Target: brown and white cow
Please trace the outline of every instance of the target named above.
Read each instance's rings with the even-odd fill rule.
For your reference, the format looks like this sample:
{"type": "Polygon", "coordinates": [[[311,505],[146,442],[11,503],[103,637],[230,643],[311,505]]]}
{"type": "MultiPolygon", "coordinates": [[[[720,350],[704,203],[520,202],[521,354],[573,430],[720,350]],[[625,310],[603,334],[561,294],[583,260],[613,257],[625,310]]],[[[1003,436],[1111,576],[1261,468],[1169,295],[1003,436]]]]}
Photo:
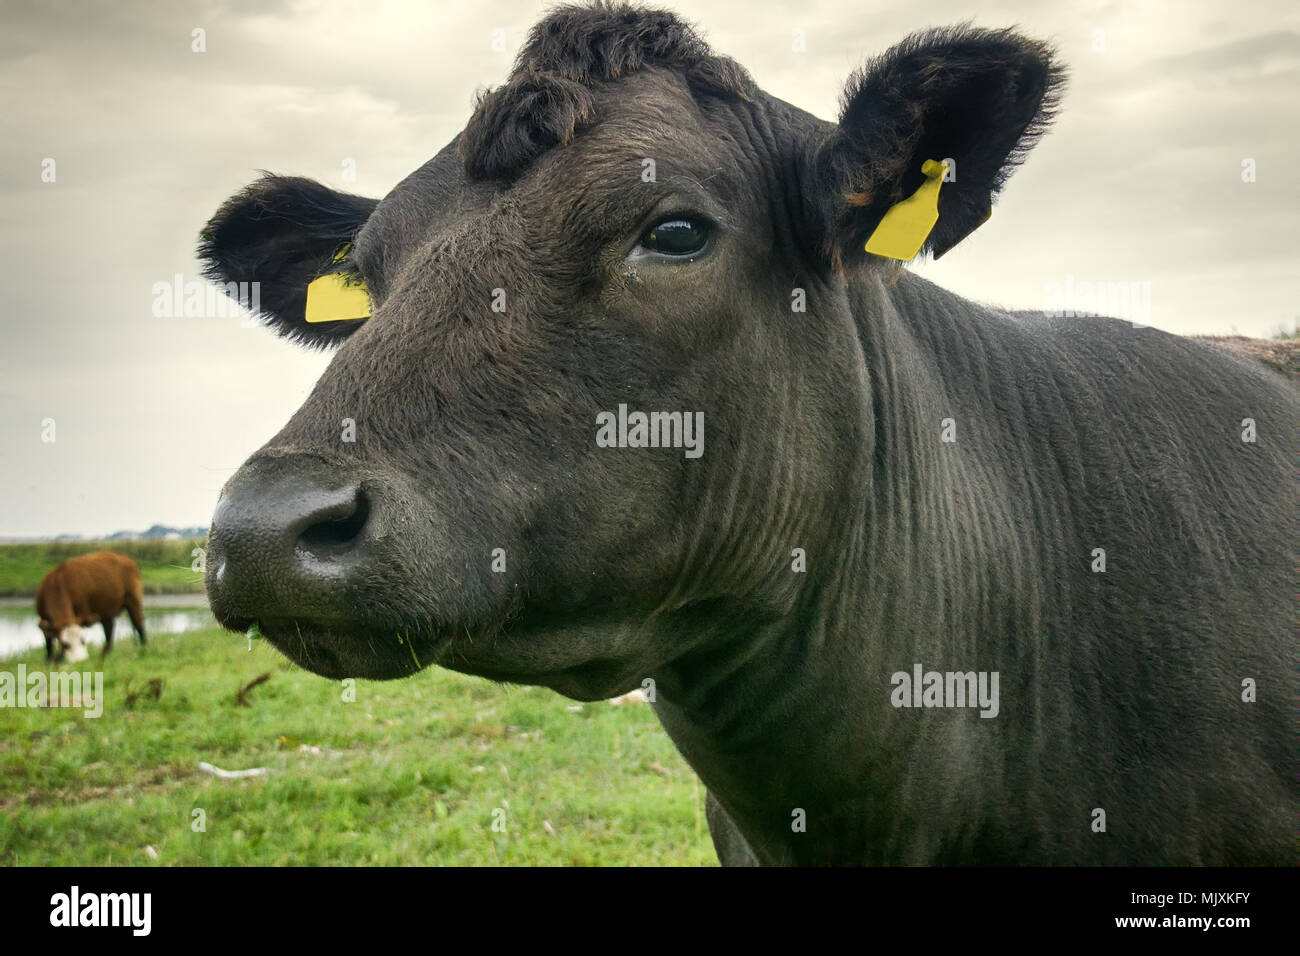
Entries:
{"type": "Polygon", "coordinates": [[[69,664],[84,661],[87,657],[82,627],[98,622],[102,625],[105,637],[104,656],[111,650],[115,618],[123,609],[127,611],[142,645],[146,643],[142,605],[142,587],[139,567],[133,559],[115,552],[100,551],[68,559],[47,573],[37,591],[36,607],[47,648],[47,659],[53,660],[59,653],[69,664]]]}

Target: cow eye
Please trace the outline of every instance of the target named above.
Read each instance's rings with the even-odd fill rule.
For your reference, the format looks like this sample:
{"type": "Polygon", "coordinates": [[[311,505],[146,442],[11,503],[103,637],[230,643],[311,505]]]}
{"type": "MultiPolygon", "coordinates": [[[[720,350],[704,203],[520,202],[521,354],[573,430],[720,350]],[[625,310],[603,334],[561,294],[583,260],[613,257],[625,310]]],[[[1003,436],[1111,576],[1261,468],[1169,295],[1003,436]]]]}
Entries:
{"type": "Polygon", "coordinates": [[[674,217],[661,222],[649,229],[642,237],[639,244],[639,249],[650,253],[673,258],[688,258],[701,254],[708,244],[710,233],[707,223],[703,219],[674,217]]]}

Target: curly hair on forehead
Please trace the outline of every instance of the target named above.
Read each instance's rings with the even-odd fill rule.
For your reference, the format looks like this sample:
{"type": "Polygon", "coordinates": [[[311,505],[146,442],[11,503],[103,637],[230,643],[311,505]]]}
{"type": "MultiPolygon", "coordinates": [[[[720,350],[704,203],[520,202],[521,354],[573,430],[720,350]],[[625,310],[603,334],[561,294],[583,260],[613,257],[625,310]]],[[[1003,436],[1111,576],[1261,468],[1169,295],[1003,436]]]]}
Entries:
{"type": "Polygon", "coordinates": [[[756,88],[747,72],[733,60],[714,54],[691,26],[672,12],[598,0],[592,4],[561,6],[532,29],[514,64],[506,84],[481,95],[460,142],[460,154],[468,176],[474,179],[513,179],[545,150],[570,142],[576,133],[596,121],[593,87],[653,65],[679,71],[695,95],[749,99],[756,88]]]}

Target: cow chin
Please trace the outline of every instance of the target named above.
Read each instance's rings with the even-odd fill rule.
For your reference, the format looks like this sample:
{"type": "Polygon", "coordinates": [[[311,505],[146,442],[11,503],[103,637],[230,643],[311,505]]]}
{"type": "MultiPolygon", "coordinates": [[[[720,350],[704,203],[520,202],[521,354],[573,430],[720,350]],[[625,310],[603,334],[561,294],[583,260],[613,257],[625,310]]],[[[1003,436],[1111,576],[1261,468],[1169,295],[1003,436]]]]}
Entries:
{"type": "Polygon", "coordinates": [[[298,619],[260,620],[261,635],[294,663],[318,675],[333,679],[356,678],[387,680],[408,677],[433,664],[460,672],[502,682],[548,687],[572,699],[590,701],[612,697],[640,686],[647,670],[617,655],[592,657],[583,650],[593,646],[618,647],[623,629],[599,628],[604,640],[597,643],[582,625],[560,631],[522,619],[504,627],[436,626],[378,626],[340,621],[323,622],[298,619]]]}
{"type": "Polygon", "coordinates": [[[446,642],[445,638],[430,636],[415,628],[366,626],[287,619],[259,621],[261,635],[294,663],[318,675],[333,679],[356,678],[387,680],[410,676],[435,662],[446,642]]]}
{"type": "Polygon", "coordinates": [[[643,686],[644,679],[653,675],[658,650],[647,629],[634,623],[597,615],[554,616],[550,614],[522,613],[504,627],[477,635],[473,641],[463,640],[457,634],[439,654],[438,665],[452,670],[497,681],[547,687],[573,700],[594,701],[614,697],[643,686]]]}

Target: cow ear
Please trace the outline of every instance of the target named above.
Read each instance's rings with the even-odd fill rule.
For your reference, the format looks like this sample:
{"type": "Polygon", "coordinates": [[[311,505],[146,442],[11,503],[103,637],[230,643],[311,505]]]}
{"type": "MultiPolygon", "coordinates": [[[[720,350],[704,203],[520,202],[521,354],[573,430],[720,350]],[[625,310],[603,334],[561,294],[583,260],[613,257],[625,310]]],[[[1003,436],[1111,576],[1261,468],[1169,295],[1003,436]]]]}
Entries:
{"type": "Polygon", "coordinates": [[[993,31],[959,26],[917,33],[870,62],[851,78],[843,95],[839,125],[815,153],[818,228],[832,262],[863,258],[867,252],[905,261],[925,250],[941,257],[989,217],[994,196],[1049,125],[1064,85],[1064,76],[1049,47],[1008,30],[993,31]]]}
{"type": "Polygon", "coordinates": [[[201,232],[198,253],[208,279],[225,285],[226,293],[262,317],[277,333],[308,346],[321,347],[339,343],[358,328],[368,313],[368,300],[347,258],[351,243],[377,204],[377,200],[339,192],[308,179],[267,175],[226,201],[201,232]],[[309,285],[316,302],[338,303],[340,307],[323,310],[313,303],[312,315],[308,314],[309,285]]]}

